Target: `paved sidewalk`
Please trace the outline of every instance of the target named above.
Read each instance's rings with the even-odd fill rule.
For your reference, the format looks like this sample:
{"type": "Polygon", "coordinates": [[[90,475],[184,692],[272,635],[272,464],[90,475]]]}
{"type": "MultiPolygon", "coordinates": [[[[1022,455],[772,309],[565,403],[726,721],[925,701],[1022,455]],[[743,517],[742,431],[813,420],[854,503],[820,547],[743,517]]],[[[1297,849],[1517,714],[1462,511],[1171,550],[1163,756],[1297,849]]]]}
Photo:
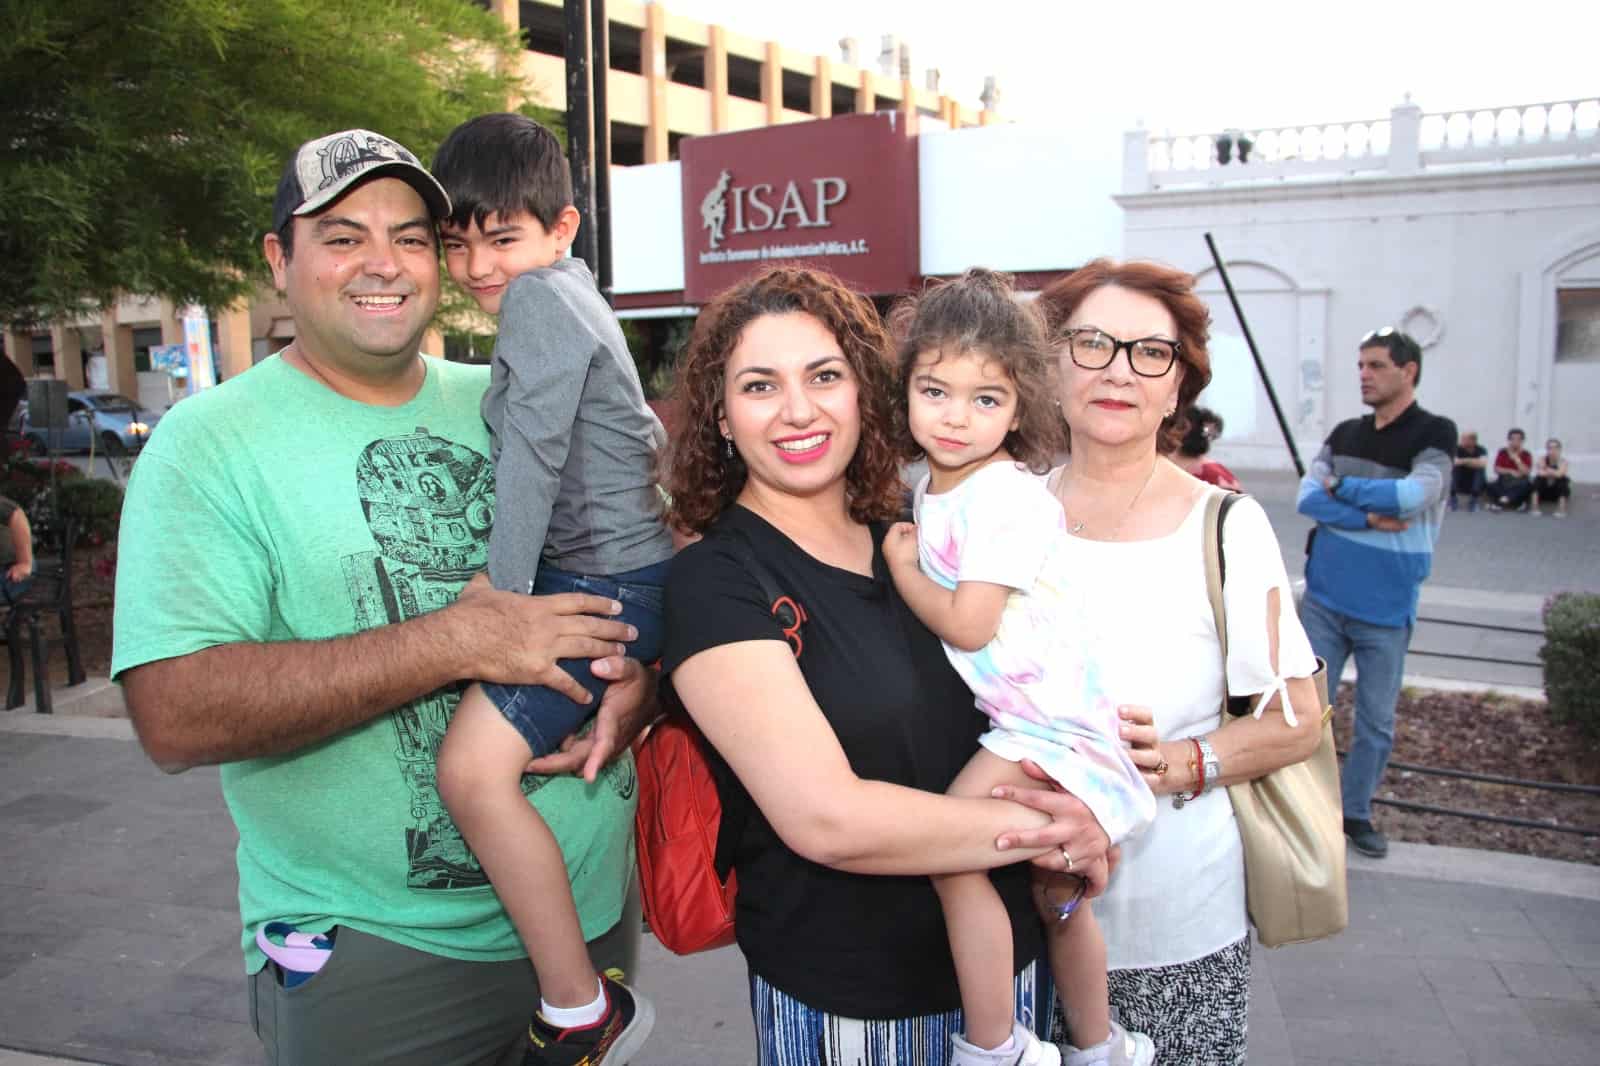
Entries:
{"type": "MultiPolygon", "coordinates": [[[[0,1066],[35,1066],[66,1061],[136,1066],[255,1066],[260,1056],[247,1022],[237,942],[232,827],[221,802],[215,769],[163,776],[145,760],[124,720],[0,713],[0,1066]]],[[[1351,857],[1351,930],[1325,943],[1257,952],[1251,1014],[1251,1061],[1270,1065],[1490,1063],[1591,1064],[1600,1041],[1600,868],[1453,849],[1398,845],[1383,864],[1351,857]]],[[[660,1007],[659,1026],[635,1066],[736,1066],[750,1062],[751,1043],[742,961],[733,949],[680,960],[646,939],[641,979],[660,1007]]]]}

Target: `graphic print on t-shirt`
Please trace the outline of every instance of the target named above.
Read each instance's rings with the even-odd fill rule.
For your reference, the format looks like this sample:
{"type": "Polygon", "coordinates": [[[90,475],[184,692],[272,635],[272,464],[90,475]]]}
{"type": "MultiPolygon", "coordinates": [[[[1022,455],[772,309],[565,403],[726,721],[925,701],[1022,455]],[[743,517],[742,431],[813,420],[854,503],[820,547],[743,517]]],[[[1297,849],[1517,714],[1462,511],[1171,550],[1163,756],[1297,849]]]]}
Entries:
{"type": "MultiPolygon", "coordinates": [[[[359,500],[378,550],[347,555],[340,560],[359,629],[409,620],[453,602],[461,586],[485,565],[495,502],[492,466],[483,454],[420,429],[411,435],[375,440],[363,450],[356,469],[359,500]]],[[[410,797],[410,815],[404,843],[408,859],[407,886],[414,889],[435,890],[479,887],[489,882],[443,805],[437,789],[435,759],[460,692],[444,688],[396,709],[390,716],[396,735],[395,758],[410,797]]],[[[524,789],[532,793],[545,779],[525,776],[524,789]]]]}

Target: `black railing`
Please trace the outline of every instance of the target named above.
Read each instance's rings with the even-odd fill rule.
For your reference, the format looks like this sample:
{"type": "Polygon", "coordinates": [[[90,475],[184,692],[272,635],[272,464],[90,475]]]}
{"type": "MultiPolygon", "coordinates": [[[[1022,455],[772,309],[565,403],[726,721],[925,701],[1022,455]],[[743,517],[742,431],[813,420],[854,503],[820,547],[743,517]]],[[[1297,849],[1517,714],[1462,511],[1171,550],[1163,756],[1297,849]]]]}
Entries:
{"type": "MultiPolygon", "coordinates": [[[[1575,835],[1600,837],[1600,827],[1573,826],[1525,818],[1452,808],[1406,800],[1391,799],[1375,796],[1371,802],[1401,809],[1575,835]]],[[[1513,778],[1470,771],[1425,766],[1391,761],[1387,768],[1426,775],[1467,780],[1475,782],[1600,797],[1600,786],[1594,786],[1513,778]]],[[[1346,753],[1341,751],[1337,754],[1343,759],[1346,753]]]]}

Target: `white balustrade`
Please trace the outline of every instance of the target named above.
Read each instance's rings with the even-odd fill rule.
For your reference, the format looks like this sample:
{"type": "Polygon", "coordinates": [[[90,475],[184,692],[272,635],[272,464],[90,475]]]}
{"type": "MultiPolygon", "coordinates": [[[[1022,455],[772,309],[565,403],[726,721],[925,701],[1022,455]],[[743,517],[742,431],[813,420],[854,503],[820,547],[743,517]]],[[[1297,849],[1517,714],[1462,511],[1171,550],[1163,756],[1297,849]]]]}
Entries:
{"type": "Polygon", "coordinates": [[[1600,154],[1600,97],[1497,107],[1425,113],[1408,103],[1396,108],[1388,118],[1178,135],[1145,135],[1147,175],[1139,175],[1126,192],[1187,185],[1208,185],[1309,175],[1328,176],[1378,171],[1404,174],[1457,163],[1505,162],[1533,158],[1584,158],[1600,154]],[[1408,127],[1399,158],[1390,159],[1396,124],[1408,127]],[[1219,160],[1219,148],[1226,138],[1227,162],[1219,160]]]}

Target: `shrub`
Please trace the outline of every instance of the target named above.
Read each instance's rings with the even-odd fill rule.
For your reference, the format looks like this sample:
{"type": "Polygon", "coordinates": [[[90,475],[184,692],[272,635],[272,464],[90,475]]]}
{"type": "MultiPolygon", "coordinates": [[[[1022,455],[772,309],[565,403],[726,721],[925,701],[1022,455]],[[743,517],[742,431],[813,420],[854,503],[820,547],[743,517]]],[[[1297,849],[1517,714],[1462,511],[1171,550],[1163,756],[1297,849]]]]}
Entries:
{"type": "MultiPolygon", "coordinates": [[[[35,509],[35,501],[49,490],[51,475],[49,460],[30,458],[20,453],[13,453],[0,470],[0,494],[14,501],[31,516],[35,509]]],[[[84,477],[82,471],[66,460],[59,459],[54,462],[57,483],[84,477]]]]}
{"type": "Polygon", "coordinates": [[[58,482],[56,493],[58,506],[63,519],[70,517],[75,518],[80,541],[98,544],[115,539],[119,526],[123,495],[123,489],[113,482],[96,478],[85,477],[58,482]]]}
{"type": "Polygon", "coordinates": [[[53,495],[47,483],[35,495],[28,511],[35,538],[48,540],[55,536],[57,521],[75,520],[77,544],[96,547],[115,539],[119,527],[123,490],[111,481],[79,476],[58,479],[53,495]]]}
{"type": "Polygon", "coordinates": [[[1544,664],[1545,689],[1551,713],[1559,720],[1572,722],[1591,736],[1600,737],[1600,594],[1563,592],[1547,599],[1543,614],[1546,640],[1539,655],[1544,664]]]}

